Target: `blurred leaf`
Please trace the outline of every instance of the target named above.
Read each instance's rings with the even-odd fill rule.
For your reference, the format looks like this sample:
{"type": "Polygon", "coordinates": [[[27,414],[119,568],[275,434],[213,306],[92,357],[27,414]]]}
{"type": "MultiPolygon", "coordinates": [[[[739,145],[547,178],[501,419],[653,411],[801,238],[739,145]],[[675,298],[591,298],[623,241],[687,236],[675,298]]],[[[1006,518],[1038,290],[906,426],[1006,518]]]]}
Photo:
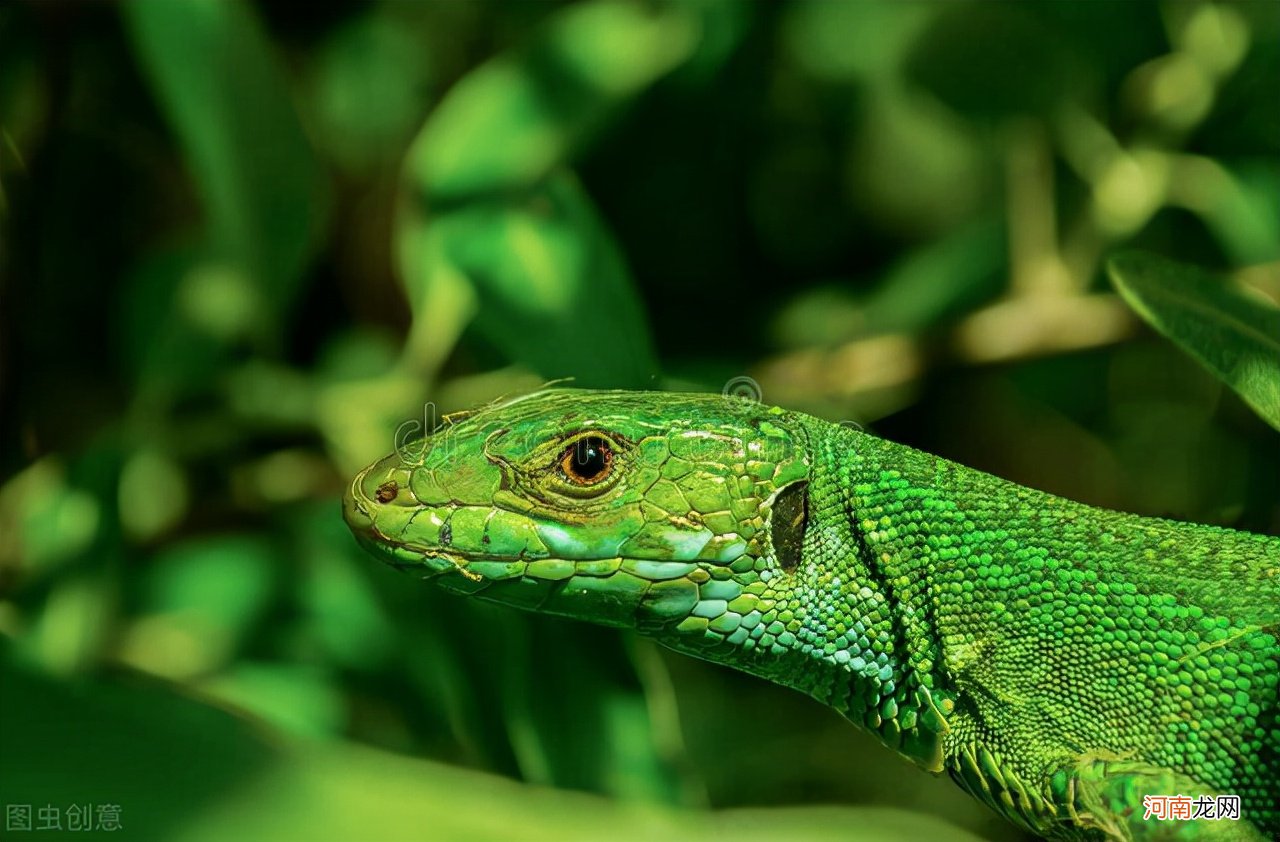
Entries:
{"type": "Polygon", "coordinates": [[[432,80],[431,53],[428,43],[394,15],[386,3],[339,27],[316,52],[311,106],[322,129],[315,138],[345,167],[358,171],[385,160],[399,158],[428,106],[432,80]]]}
{"type": "Polygon", "coordinates": [[[794,298],[776,319],[773,329],[778,341],[787,348],[831,345],[867,336],[899,333],[918,334],[997,295],[1004,285],[1005,235],[1000,219],[986,219],[953,230],[946,237],[918,248],[892,264],[869,292],[860,297],[849,290],[849,284],[821,287],[794,298]]]}
{"type": "Polygon", "coordinates": [[[316,406],[318,398],[315,380],[309,373],[257,358],[227,373],[225,380],[225,399],[228,406],[243,424],[266,427],[305,427],[315,423],[316,406]]]}
{"type": "Polygon", "coordinates": [[[1280,16],[1270,4],[1241,4],[1235,9],[1253,21],[1252,43],[1242,65],[1225,81],[1209,117],[1197,130],[1197,147],[1205,149],[1216,155],[1231,154],[1273,160],[1280,151],[1280,110],[1268,105],[1275,97],[1276,80],[1280,78],[1280,16]]]}
{"type": "Polygon", "coordinates": [[[505,695],[537,690],[504,684],[493,664],[507,661],[517,641],[525,639],[523,619],[496,606],[462,600],[439,589],[406,582],[402,575],[385,569],[380,577],[375,576],[396,620],[404,673],[424,721],[420,727],[434,736],[444,735],[457,743],[469,764],[518,778],[520,769],[513,752],[502,708],[505,695]]]}
{"type": "Polygon", "coordinates": [[[1239,394],[1268,423],[1280,431],[1280,310],[1244,295],[1197,268],[1141,252],[1125,252],[1110,259],[1108,267],[1111,279],[1127,302],[1153,327],[1194,357],[1239,394]]]}
{"type": "Polygon", "coordinates": [[[678,85],[699,85],[714,84],[716,76],[735,53],[750,32],[757,16],[762,10],[755,5],[734,0],[691,0],[680,5],[696,14],[696,43],[693,53],[672,75],[672,83],[678,85]]]}
{"type": "Polygon", "coordinates": [[[0,509],[16,503],[16,512],[3,512],[3,520],[14,514],[26,519],[18,536],[19,589],[15,593],[17,604],[28,603],[28,621],[18,628],[15,648],[26,660],[54,673],[73,675],[96,665],[114,644],[110,633],[116,629],[121,609],[120,589],[121,567],[127,555],[116,516],[120,472],[124,457],[117,438],[109,431],[102,433],[62,466],[55,460],[46,461],[34,474],[25,474],[26,483],[8,485],[0,509]],[[23,553],[30,549],[45,567],[26,567],[23,553]],[[13,498],[7,492],[13,488],[19,489],[13,498]]]}
{"type": "Polygon", "coordinates": [[[186,678],[220,667],[230,658],[269,604],[280,560],[265,537],[248,534],[231,536],[193,538],[167,548],[156,555],[142,594],[147,613],[131,627],[121,646],[121,657],[128,663],[160,676],[186,678]]]}
{"type": "Polygon", "coordinates": [[[158,449],[144,447],[128,458],[121,471],[119,497],[121,502],[119,514],[122,528],[129,537],[139,540],[149,540],[177,524],[187,512],[188,500],[187,480],[181,466],[168,454],[158,449]]]}
{"type": "Polygon", "coordinates": [[[384,667],[396,639],[396,630],[382,609],[366,576],[369,559],[355,544],[342,520],[336,516],[332,502],[325,500],[306,509],[293,523],[291,543],[303,572],[297,590],[310,632],[321,644],[334,662],[349,669],[371,671],[384,667]]]}
{"type": "Polygon", "coordinates": [[[228,671],[197,683],[195,687],[212,698],[261,718],[283,733],[304,737],[330,737],[340,732],[346,721],[346,713],[340,693],[322,671],[305,664],[237,661],[228,671]]]}
{"type": "Polygon", "coordinates": [[[407,423],[419,423],[418,429],[431,426],[419,420],[430,413],[430,406],[425,397],[428,385],[417,371],[398,366],[381,375],[353,378],[348,372],[321,370],[318,374],[319,388],[315,396],[312,420],[326,439],[327,448],[340,474],[347,476],[394,449],[398,440],[397,434],[407,423]]]}
{"type": "Polygon", "coordinates": [[[102,512],[98,501],[92,494],[68,485],[65,469],[56,458],[50,457],[37,462],[13,477],[0,488],[0,570],[9,570],[5,576],[32,575],[43,569],[52,567],[86,550],[97,533],[102,512]]]}
{"type": "Polygon", "coordinates": [[[576,179],[562,172],[523,200],[476,202],[429,220],[409,218],[399,236],[419,248],[402,250],[404,279],[416,315],[430,316],[424,305],[435,300],[440,285],[469,284],[478,299],[475,328],[510,359],[523,363],[547,378],[572,376],[580,387],[641,387],[650,383],[657,366],[642,308],[616,244],[576,179]]]}
{"type": "Polygon", "coordinates": [[[208,385],[233,345],[250,342],[263,349],[279,347],[283,327],[328,217],[330,198],[326,176],[313,154],[295,110],[288,84],[275,52],[249,6],[240,0],[191,0],[177,4],[166,0],[139,0],[120,7],[142,69],[182,146],[205,211],[204,230],[196,240],[146,255],[135,271],[125,304],[125,333],[141,372],[135,400],[145,417],[175,397],[196,393],[208,385]]]}
{"type": "Polygon", "coordinates": [[[235,629],[245,626],[267,604],[279,559],[268,541],[260,535],[249,535],[194,538],[166,549],[156,557],[148,591],[148,605],[155,610],[165,612],[199,611],[207,614],[220,626],[235,629]]]}
{"type": "Polygon", "coordinates": [[[113,590],[107,578],[98,572],[69,575],[59,578],[42,606],[37,619],[18,642],[17,652],[32,663],[53,674],[68,676],[85,671],[100,659],[108,641],[108,632],[114,625],[116,608],[113,590]]]}
{"type": "Polygon", "coordinates": [[[433,380],[478,309],[476,290],[466,277],[447,260],[436,231],[418,214],[407,211],[401,213],[394,236],[399,274],[409,299],[413,320],[404,348],[404,358],[409,367],[425,380],[433,380]]]}
{"type": "Polygon", "coordinates": [[[398,351],[398,341],[386,332],[366,328],[334,335],[322,349],[321,356],[317,366],[318,377],[325,382],[355,381],[385,375],[394,368],[398,351]]]}
{"type": "Polygon", "coordinates": [[[1280,204],[1275,199],[1280,193],[1280,168],[1274,160],[1246,161],[1230,169],[1205,159],[1192,159],[1195,163],[1172,188],[1187,207],[1199,213],[1234,263],[1241,265],[1257,264],[1280,260],[1280,204]]]}
{"type": "Polygon", "coordinates": [[[257,303],[278,320],[295,297],[302,271],[324,227],[328,209],[328,186],[298,120],[279,61],[251,9],[239,0],[137,0],[121,8],[144,70],[183,145],[207,212],[210,258],[214,265],[229,264],[230,271],[242,273],[261,298],[257,303]]]}
{"type": "MultiPolygon", "coordinates": [[[[1189,357],[1165,344],[1157,347],[1165,355],[1163,371],[1148,364],[1135,373],[1121,371],[1125,366],[1117,364],[1112,389],[1118,395],[1128,386],[1128,396],[1114,400],[1111,412],[1111,451],[1120,466],[1126,492],[1141,503],[1140,513],[1228,526],[1237,525],[1242,501],[1248,497],[1248,445],[1225,425],[1212,423],[1217,401],[1205,397],[1198,381],[1210,380],[1210,391],[1226,392],[1221,383],[1189,357]],[[1151,385],[1152,380],[1174,380],[1179,373],[1182,377],[1175,387],[1180,391],[1163,398],[1151,385]],[[1166,359],[1171,354],[1178,354],[1176,362],[1166,359]],[[1186,368],[1195,368],[1188,377],[1186,368]]],[[[1145,360],[1140,352],[1130,357],[1130,362],[1150,362],[1158,356],[1149,348],[1145,360]]]]}
{"type": "Polygon", "coordinates": [[[881,224],[920,240],[936,238],[960,229],[973,217],[985,195],[989,195],[990,176],[977,140],[967,123],[932,97],[914,90],[907,92],[894,88],[867,96],[865,126],[850,149],[847,179],[853,194],[881,224]]]}
{"type": "MultiPolygon", "coordinates": [[[[184,281],[198,274],[203,266],[199,247],[187,244],[177,247],[157,250],[147,255],[135,266],[124,284],[119,345],[130,373],[139,385],[134,398],[144,405],[163,405],[163,400],[196,392],[210,384],[224,359],[225,349],[220,339],[209,331],[197,329],[188,319],[189,309],[180,305],[184,281]]],[[[242,333],[250,329],[248,325],[237,325],[232,332],[242,333]]],[[[255,330],[261,330],[263,323],[254,311],[255,330]]],[[[157,413],[152,420],[164,417],[157,413]]]]}
{"type": "Polygon", "coordinates": [[[1077,70],[1069,50],[1059,39],[1058,34],[1038,18],[1034,10],[1023,4],[974,2],[959,2],[940,5],[940,10],[915,43],[906,62],[906,74],[966,118],[1002,118],[1026,114],[1049,115],[1079,94],[1077,70]]]}
{"type": "Polygon", "coordinates": [[[521,785],[506,779],[348,745],[266,739],[249,723],[149,683],[116,684],[96,683],[73,690],[15,668],[7,657],[0,661],[0,721],[18,725],[0,730],[0,796],[6,804],[117,804],[123,828],[113,835],[122,840],[166,838],[194,842],[229,839],[415,840],[427,829],[433,838],[460,840],[599,840],[603,831],[612,841],[727,838],[740,842],[804,841],[891,842],[914,837],[948,842],[974,842],[979,838],[931,817],[876,806],[732,810],[716,812],[684,811],[616,802],[592,796],[521,785]]]}
{"type": "Polygon", "coordinates": [[[506,607],[469,600],[388,572],[395,578],[399,637],[407,670],[422,696],[423,711],[434,722],[445,723],[478,763],[536,783],[583,790],[639,801],[690,804],[694,793],[679,751],[671,752],[673,722],[653,716],[645,689],[637,679],[635,661],[617,633],[558,618],[521,613],[506,607]]]}
{"type": "Polygon", "coordinates": [[[908,49],[937,7],[924,3],[898,3],[891,0],[862,0],[856,3],[821,0],[804,0],[786,6],[784,29],[788,51],[809,73],[820,78],[842,81],[887,82],[899,69],[908,49]]]}
{"type": "Polygon", "coordinates": [[[272,763],[274,753],[254,734],[251,724],[152,686],[133,687],[95,682],[59,683],[19,667],[0,638],[0,723],[0,801],[7,803],[53,804],[63,808],[72,804],[113,804],[121,807],[122,839],[166,839],[195,816],[272,763]]]}
{"type": "Polygon", "coordinates": [[[661,733],[661,729],[678,729],[678,723],[659,721],[651,714],[662,706],[651,697],[661,689],[640,686],[631,652],[618,645],[618,635],[602,635],[580,623],[546,619],[529,623],[517,651],[503,661],[502,685],[515,691],[504,695],[503,706],[516,755],[528,781],[608,794],[623,799],[689,805],[696,792],[682,774],[676,758],[661,749],[680,742],[678,734],[661,733]],[[563,693],[562,688],[572,687],[573,693],[563,693]]]}
{"type": "Polygon", "coordinates": [[[523,363],[547,378],[574,376],[579,385],[645,386],[657,369],[640,305],[615,244],[576,180],[556,170],[609,113],[688,57],[697,43],[691,11],[673,6],[654,14],[628,3],[602,2],[566,9],[545,26],[526,50],[490,61],[460,81],[426,122],[410,154],[405,173],[426,203],[426,211],[406,210],[397,231],[397,252],[415,318],[406,353],[415,369],[432,377],[474,312],[477,330],[509,359],[523,363]]]}
{"type": "Polygon", "coordinates": [[[954,227],[946,236],[907,254],[893,264],[863,302],[867,333],[909,332],[915,333],[934,326],[944,319],[972,310],[995,297],[1006,282],[1005,271],[1007,240],[1002,220],[988,217],[966,225],[954,227]]]}
{"type": "Polygon", "coordinates": [[[525,52],[496,59],[471,72],[448,93],[421,131],[410,153],[407,170],[412,181],[432,203],[454,201],[472,196],[525,189],[539,181],[572,154],[609,113],[690,56],[697,43],[697,28],[689,9],[678,6],[661,6],[652,11],[639,4],[609,1],[580,5],[563,10],[541,30],[525,52]]]}

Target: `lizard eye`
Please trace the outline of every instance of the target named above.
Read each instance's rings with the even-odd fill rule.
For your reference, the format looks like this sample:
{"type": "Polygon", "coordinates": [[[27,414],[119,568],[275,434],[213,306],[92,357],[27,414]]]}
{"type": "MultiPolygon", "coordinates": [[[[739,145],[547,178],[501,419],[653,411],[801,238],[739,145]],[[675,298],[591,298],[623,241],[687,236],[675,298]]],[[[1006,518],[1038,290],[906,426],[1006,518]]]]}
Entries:
{"type": "Polygon", "coordinates": [[[614,450],[609,441],[598,435],[589,435],[578,439],[564,449],[559,460],[560,469],[566,478],[575,484],[583,486],[594,485],[606,479],[613,470],[614,450]]]}

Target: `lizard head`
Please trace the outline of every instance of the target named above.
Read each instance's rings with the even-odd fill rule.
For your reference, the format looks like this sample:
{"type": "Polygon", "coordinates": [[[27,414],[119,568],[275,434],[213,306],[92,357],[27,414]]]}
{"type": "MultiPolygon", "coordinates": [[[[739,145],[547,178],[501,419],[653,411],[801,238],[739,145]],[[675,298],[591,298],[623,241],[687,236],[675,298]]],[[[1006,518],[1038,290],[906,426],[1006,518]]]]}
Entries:
{"type": "Polygon", "coordinates": [[[556,389],[493,405],[450,421],[414,446],[405,447],[362,470],[346,491],[343,514],[360,542],[388,563],[419,572],[446,587],[511,605],[659,634],[743,643],[770,610],[769,593],[797,564],[807,515],[808,450],[801,416],[739,398],[716,395],[603,392],[556,389]]]}

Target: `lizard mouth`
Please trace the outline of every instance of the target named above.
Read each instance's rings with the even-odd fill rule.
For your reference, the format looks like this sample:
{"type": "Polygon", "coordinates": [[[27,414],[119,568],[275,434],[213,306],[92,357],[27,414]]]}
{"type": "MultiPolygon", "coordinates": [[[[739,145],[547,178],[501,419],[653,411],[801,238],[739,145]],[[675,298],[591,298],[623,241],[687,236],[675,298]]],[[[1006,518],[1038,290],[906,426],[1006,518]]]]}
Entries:
{"type": "Polygon", "coordinates": [[[400,569],[421,566],[423,562],[422,554],[408,549],[395,539],[379,530],[375,519],[376,505],[364,491],[364,482],[375,465],[370,465],[358,473],[345,489],[342,502],[343,518],[362,548],[389,564],[400,569]]]}
{"type": "Polygon", "coordinates": [[[362,469],[347,487],[344,493],[342,502],[344,519],[350,528],[358,535],[374,531],[374,524],[369,501],[364,496],[360,488],[370,468],[362,469]]]}
{"type": "Polygon", "coordinates": [[[357,542],[388,564],[400,570],[411,570],[424,573],[424,578],[430,578],[456,571],[469,579],[494,581],[523,575],[527,565],[552,559],[532,559],[527,556],[504,556],[492,553],[479,553],[397,540],[381,533],[372,522],[367,531],[355,533],[357,542]]]}
{"type": "MultiPolygon", "coordinates": [[[[468,564],[477,562],[514,563],[532,562],[543,558],[543,554],[532,554],[522,548],[514,552],[507,547],[460,546],[455,542],[451,522],[454,513],[468,507],[458,505],[430,506],[421,504],[409,489],[406,472],[389,470],[383,460],[361,470],[346,487],[343,497],[343,517],[359,543],[378,557],[397,568],[440,568],[439,572],[464,569],[468,564]],[[435,519],[435,530],[427,540],[407,538],[401,533],[420,515],[435,519]]],[[[487,535],[481,540],[489,544],[487,535]]]]}
{"type": "Polygon", "coordinates": [[[400,570],[427,568],[428,578],[454,570],[462,570],[471,559],[456,551],[405,542],[380,530],[376,518],[378,504],[371,500],[364,489],[365,481],[376,463],[359,472],[345,489],[342,503],[344,519],[357,541],[365,550],[386,563],[400,570]],[[441,563],[432,565],[431,558],[439,559],[441,563]]]}
{"type": "MultiPolygon", "coordinates": [[[[513,553],[490,550],[478,550],[403,539],[380,529],[377,516],[381,503],[371,499],[366,490],[366,480],[373,465],[359,473],[347,487],[343,497],[343,516],[358,543],[377,558],[400,570],[409,570],[423,574],[424,578],[433,578],[455,572],[474,582],[489,582],[525,578],[555,582],[575,575],[606,576],[633,563],[621,557],[594,559],[568,559],[524,552],[513,553]]],[[[655,578],[674,578],[693,569],[693,565],[675,562],[670,564],[667,574],[655,578]]]]}

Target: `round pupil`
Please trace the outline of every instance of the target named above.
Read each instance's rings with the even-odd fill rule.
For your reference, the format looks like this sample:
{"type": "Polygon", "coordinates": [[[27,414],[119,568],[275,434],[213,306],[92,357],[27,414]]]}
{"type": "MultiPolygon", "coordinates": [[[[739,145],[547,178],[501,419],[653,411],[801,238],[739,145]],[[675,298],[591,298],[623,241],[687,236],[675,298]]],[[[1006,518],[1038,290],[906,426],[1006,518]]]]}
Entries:
{"type": "Polygon", "coordinates": [[[604,472],[608,465],[610,455],[606,445],[599,438],[585,438],[575,443],[572,461],[572,468],[575,475],[580,478],[587,480],[592,479],[604,472]]]}

